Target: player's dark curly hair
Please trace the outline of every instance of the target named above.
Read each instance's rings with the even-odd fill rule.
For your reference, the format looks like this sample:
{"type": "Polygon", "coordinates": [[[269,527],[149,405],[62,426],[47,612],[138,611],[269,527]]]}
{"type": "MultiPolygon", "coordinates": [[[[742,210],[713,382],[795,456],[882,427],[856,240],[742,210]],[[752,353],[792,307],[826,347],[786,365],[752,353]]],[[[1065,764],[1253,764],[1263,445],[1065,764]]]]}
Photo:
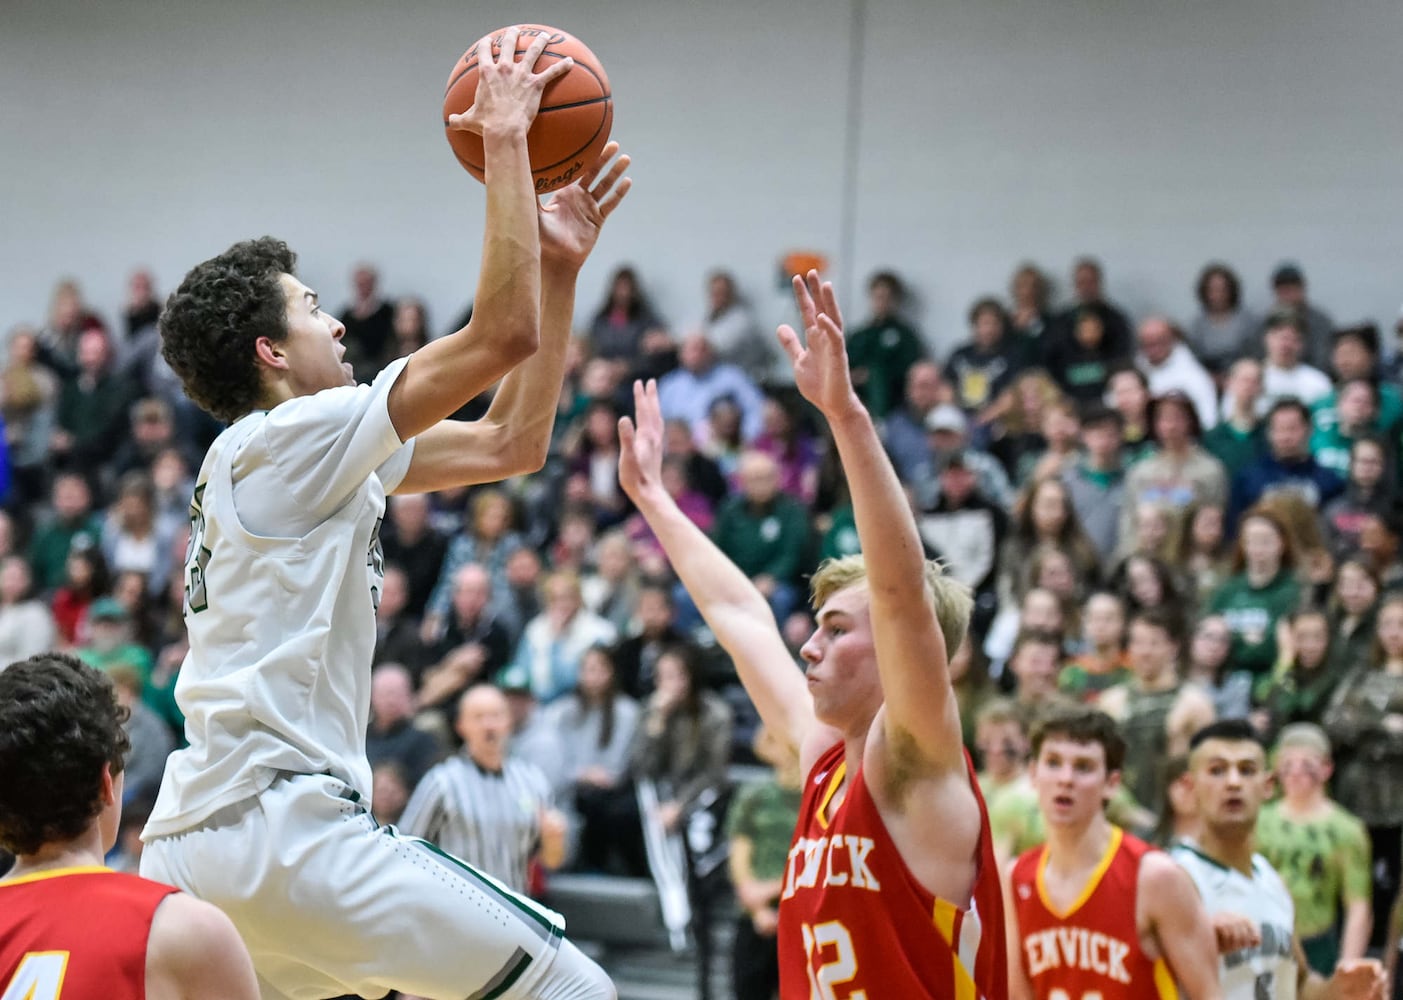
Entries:
{"type": "Polygon", "coordinates": [[[130,744],[123,727],[130,711],[117,703],[112,683],[105,675],[69,655],[47,652],[13,664],[0,673],[0,846],[19,855],[33,854],[46,844],[72,840],[81,835],[102,809],[100,790],[103,764],[109,765],[114,776],[120,772],[130,744]]]}
{"type": "Polygon", "coordinates": [[[163,356],[180,378],[188,396],[217,419],[231,422],[255,408],[262,391],[253,345],[262,336],[279,342],[287,336],[285,296],[278,275],[295,272],[296,256],[284,242],[269,236],[234,244],[223,253],[194,267],[167,301],[160,320],[163,356]]]}

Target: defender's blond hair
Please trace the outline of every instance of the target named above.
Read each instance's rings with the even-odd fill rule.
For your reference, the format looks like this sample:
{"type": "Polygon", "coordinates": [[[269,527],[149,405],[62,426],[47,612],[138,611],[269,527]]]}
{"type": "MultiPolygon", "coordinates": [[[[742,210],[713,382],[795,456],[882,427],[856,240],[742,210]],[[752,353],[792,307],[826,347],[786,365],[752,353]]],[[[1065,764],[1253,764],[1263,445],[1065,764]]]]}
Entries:
{"type": "MultiPolygon", "coordinates": [[[[947,659],[953,656],[965,638],[973,605],[973,597],[968,586],[946,575],[938,562],[926,559],[924,578],[927,597],[935,613],[945,641],[947,659]]],[[[816,612],[837,592],[867,581],[867,572],[863,555],[857,554],[825,560],[811,578],[811,605],[816,612]]]]}

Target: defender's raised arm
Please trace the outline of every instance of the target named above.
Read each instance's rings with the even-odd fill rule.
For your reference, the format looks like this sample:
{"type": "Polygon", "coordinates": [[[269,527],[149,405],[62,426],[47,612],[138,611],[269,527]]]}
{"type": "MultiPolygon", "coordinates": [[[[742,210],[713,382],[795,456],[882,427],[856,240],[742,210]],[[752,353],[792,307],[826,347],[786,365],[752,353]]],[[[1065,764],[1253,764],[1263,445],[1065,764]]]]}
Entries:
{"type": "Polygon", "coordinates": [[[888,747],[915,747],[920,764],[940,770],[964,770],[959,713],[949,680],[948,655],[963,640],[970,600],[966,589],[946,578],[928,579],[924,551],[908,501],[869,414],[853,389],[844,342],[841,313],[831,283],[822,282],[814,270],[805,278],[795,277],[793,284],[808,342],[802,344],[796,330],[781,326],[779,338],[794,367],[796,386],[823,414],[831,428],[849,487],[866,569],[873,637],[884,702],[883,721],[888,747]],[[931,603],[934,586],[938,604],[947,612],[939,615],[931,603]]]}

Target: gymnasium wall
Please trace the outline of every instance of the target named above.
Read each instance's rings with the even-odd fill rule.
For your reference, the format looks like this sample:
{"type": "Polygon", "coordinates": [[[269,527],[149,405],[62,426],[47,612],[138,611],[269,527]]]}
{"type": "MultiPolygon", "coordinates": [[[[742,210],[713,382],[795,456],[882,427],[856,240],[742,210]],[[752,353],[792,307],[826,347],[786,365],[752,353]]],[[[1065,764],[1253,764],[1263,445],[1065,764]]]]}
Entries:
{"type": "MultiPolygon", "coordinates": [[[[1110,293],[1135,311],[1161,307],[1187,317],[1197,267],[1221,257],[1243,272],[1252,305],[1265,301],[1268,270],[1284,255],[1303,263],[1315,298],[1343,321],[1369,317],[1391,324],[1403,295],[1403,4],[1394,0],[718,0],[538,1],[529,16],[579,33],[607,65],[617,98],[615,134],[635,156],[635,189],[581,281],[580,319],[596,306],[611,267],[636,262],[662,313],[681,329],[700,315],[703,271],[717,264],[735,270],[767,321],[786,316],[775,261],[788,248],[827,251],[850,302],[872,268],[897,265],[917,288],[919,317],[932,342],[947,345],[964,335],[963,313],[974,294],[1002,290],[1015,262],[1028,256],[1064,280],[1072,256],[1093,251],[1107,262],[1110,293]]],[[[0,324],[42,318],[54,279],[73,274],[101,312],[115,316],[129,268],[150,265],[164,294],[190,264],[249,234],[277,233],[303,254],[303,275],[334,308],[347,298],[349,267],[360,258],[380,263],[387,292],[424,294],[437,329],[470,298],[479,254],[483,194],[455,163],[441,135],[438,106],[448,68],[478,33],[527,15],[519,3],[367,0],[121,0],[0,0],[0,324]]]]}

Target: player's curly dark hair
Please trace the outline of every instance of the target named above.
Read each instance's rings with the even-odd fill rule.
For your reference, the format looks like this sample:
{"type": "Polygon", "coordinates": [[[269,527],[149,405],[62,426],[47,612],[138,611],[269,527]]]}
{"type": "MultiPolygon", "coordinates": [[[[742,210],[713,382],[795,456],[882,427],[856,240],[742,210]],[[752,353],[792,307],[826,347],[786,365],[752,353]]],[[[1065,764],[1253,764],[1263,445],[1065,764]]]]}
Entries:
{"type": "Polygon", "coordinates": [[[167,301],[160,320],[163,356],[180,378],[188,396],[218,419],[231,422],[255,408],[262,391],[253,345],[262,336],[281,342],[287,335],[285,296],[278,275],[295,272],[296,256],[283,241],[267,236],[234,244],[223,253],[194,267],[167,301]]]}
{"type": "Polygon", "coordinates": [[[45,844],[73,840],[82,834],[102,808],[100,793],[103,764],[109,765],[114,776],[121,771],[130,744],[123,727],[130,711],[117,703],[112,683],[105,675],[67,654],[45,653],[17,662],[0,672],[0,845],[19,855],[34,854],[45,844]]]}

